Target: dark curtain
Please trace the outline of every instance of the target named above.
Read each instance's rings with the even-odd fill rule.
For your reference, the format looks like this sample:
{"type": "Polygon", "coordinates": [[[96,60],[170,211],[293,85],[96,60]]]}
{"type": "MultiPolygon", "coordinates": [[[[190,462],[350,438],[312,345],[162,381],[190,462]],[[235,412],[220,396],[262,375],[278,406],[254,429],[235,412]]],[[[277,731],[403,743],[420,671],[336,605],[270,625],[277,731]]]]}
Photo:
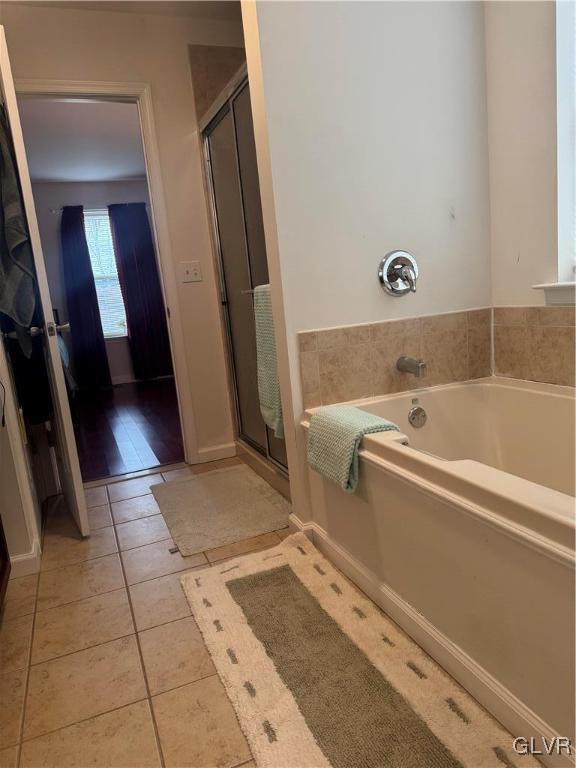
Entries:
{"type": "Polygon", "coordinates": [[[136,379],[150,379],[173,374],[166,317],[154,247],[145,203],[109,205],[109,212],[119,279],[125,306],[131,355],[136,379]]]}
{"type": "Polygon", "coordinates": [[[84,227],[83,206],[68,206],[63,209],[61,223],[61,236],[64,280],[66,292],[75,377],[80,390],[106,388],[112,386],[94,279],[84,227]]]}

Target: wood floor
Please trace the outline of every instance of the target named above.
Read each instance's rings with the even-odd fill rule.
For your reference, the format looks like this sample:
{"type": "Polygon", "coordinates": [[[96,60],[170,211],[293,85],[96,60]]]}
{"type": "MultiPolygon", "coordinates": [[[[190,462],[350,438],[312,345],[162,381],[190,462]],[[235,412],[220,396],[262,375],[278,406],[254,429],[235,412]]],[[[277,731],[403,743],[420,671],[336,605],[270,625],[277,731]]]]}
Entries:
{"type": "Polygon", "coordinates": [[[73,405],[73,412],[77,445],[82,475],[84,482],[105,478],[183,461],[184,454],[174,378],[118,385],[105,392],[76,395],[73,405]]]}

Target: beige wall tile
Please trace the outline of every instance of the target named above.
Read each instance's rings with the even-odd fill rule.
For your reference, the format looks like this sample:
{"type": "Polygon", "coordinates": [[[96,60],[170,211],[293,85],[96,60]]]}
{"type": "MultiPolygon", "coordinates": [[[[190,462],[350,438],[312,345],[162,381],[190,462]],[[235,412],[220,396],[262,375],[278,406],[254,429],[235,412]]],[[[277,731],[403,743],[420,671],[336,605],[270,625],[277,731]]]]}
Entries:
{"type": "Polygon", "coordinates": [[[526,378],[527,366],[526,328],[522,326],[494,326],[494,358],[495,374],[515,378],[526,378]]]}
{"type": "MultiPolygon", "coordinates": [[[[437,331],[430,331],[422,335],[422,357],[427,366],[425,385],[429,386],[466,380],[468,376],[468,338],[467,329],[455,326],[450,330],[450,324],[446,324],[445,330],[437,331]]],[[[444,324],[440,323],[436,327],[440,327],[444,324]]]]}
{"type": "Polygon", "coordinates": [[[371,357],[371,344],[362,344],[358,346],[322,350],[319,353],[320,381],[320,390],[323,405],[370,396],[372,392],[371,357]]]}
{"type": "Polygon", "coordinates": [[[28,739],[146,698],[146,688],[135,636],[130,636],[31,667],[30,673],[23,738],[28,739]]]}
{"type": "Polygon", "coordinates": [[[0,749],[16,744],[20,739],[20,729],[23,710],[26,685],[27,670],[23,669],[14,672],[10,672],[0,676],[0,749]]]}
{"type": "Polygon", "coordinates": [[[319,391],[320,387],[319,370],[319,360],[317,352],[314,351],[310,352],[300,352],[300,363],[302,387],[303,394],[307,394],[319,391]]]}
{"type": "Polygon", "coordinates": [[[86,538],[81,537],[73,524],[67,530],[46,534],[44,542],[44,547],[41,565],[41,571],[50,570],[100,557],[118,551],[113,527],[104,528],[94,531],[86,538]]]}
{"type": "Polygon", "coordinates": [[[152,696],[198,680],[216,672],[199,630],[192,616],[142,631],[139,636],[145,671],[152,696]]]}
{"type": "Polygon", "coordinates": [[[124,586],[124,580],[121,563],[117,553],[83,563],[41,573],[40,577],[37,610],[44,610],[85,598],[119,589],[124,586]]]}
{"type": "Polygon", "coordinates": [[[170,533],[162,515],[158,515],[150,516],[117,525],[116,530],[120,550],[126,550],[149,544],[158,541],[170,538],[170,533]]]}
{"type": "Polygon", "coordinates": [[[384,342],[388,343],[392,338],[399,335],[408,338],[419,338],[421,333],[421,318],[410,318],[399,320],[382,322],[371,325],[371,340],[376,343],[380,342],[384,342]]]}
{"type": "Polygon", "coordinates": [[[501,325],[505,326],[518,325],[525,325],[527,317],[527,307],[495,307],[493,311],[494,313],[494,325],[501,325]]]}
{"type": "Polygon", "coordinates": [[[303,406],[305,409],[318,407],[322,404],[321,399],[321,395],[319,391],[308,393],[303,394],[303,406]]]}
{"type": "Polygon", "coordinates": [[[298,333],[298,339],[299,349],[300,353],[305,352],[313,352],[317,351],[317,333],[313,331],[304,332],[298,333]]]}
{"type": "Polygon", "coordinates": [[[364,325],[357,325],[344,328],[344,337],[348,346],[352,346],[369,343],[371,340],[371,325],[366,324],[364,325]]]}
{"type": "Polygon", "coordinates": [[[127,584],[131,585],[179,571],[183,571],[207,564],[207,560],[202,553],[184,558],[178,552],[170,553],[169,549],[173,547],[175,543],[170,539],[123,552],[121,556],[123,561],[126,575],[127,584]]]}
{"type": "Polygon", "coordinates": [[[164,482],[163,478],[161,474],[156,474],[118,482],[107,486],[108,490],[108,494],[111,502],[115,502],[130,498],[145,495],[150,493],[150,487],[158,483],[164,482]]]}
{"type": "Polygon", "coordinates": [[[87,507],[91,507],[104,505],[108,503],[108,497],[106,487],[105,485],[91,488],[86,488],[84,492],[87,507]]]}
{"type": "Polygon", "coordinates": [[[9,580],[2,608],[0,614],[1,618],[6,620],[23,616],[34,612],[38,580],[38,574],[26,576],[9,580]]]}
{"type": "Polygon", "coordinates": [[[445,333],[449,332],[452,333],[461,332],[467,329],[468,321],[466,312],[457,312],[459,313],[442,314],[438,315],[424,316],[421,319],[421,327],[423,336],[430,334],[445,333]]]}
{"type": "Polygon", "coordinates": [[[405,355],[417,358],[421,357],[421,345],[420,324],[418,320],[409,319],[373,326],[373,336],[375,340],[372,347],[372,391],[376,395],[409,390],[422,385],[422,380],[410,374],[404,373],[397,370],[397,361],[400,356],[405,355]]]}
{"type": "Polygon", "coordinates": [[[33,664],[80,650],[125,636],[134,632],[134,628],[126,588],[39,612],[36,616],[32,654],[33,664]]]}
{"type": "Polygon", "coordinates": [[[488,307],[483,309],[473,310],[466,312],[468,327],[469,329],[481,326],[490,326],[492,321],[492,310],[488,307]]]}
{"type": "Polygon", "coordinates": [[[114,522],[117,524],[150,516],[160,514],[160,509],[152,493],[113,503],[111,506],[114,522]]]}
{"type": "Polygon", "coordinates": [[[149,703],[142,701],[67,727],[52,733],[28,741],[23,744],[20,765],[24,768],[48,768],[70,766],[138,766],[138,768],[154,768],[161,765],[149,703]]]}
{"type": "Polygon", "coordinates": [[[468,378],[472,379],[490,376],[492,363],[491,358],[491,326],[479,324],[468,329],[468,378]]]}
{"type": "Polygon", "coordinates": [[[0,768],[16,768],[18,761],[18,747],[15,746],[0,750],[0,768]]]}
{"type": "Polygon", "coordinates": [[[192,615],[180,581],[182,573],[175,573],[135,585],[129,588],[137,630],[142,630],[192,615]]]}
{"type": "Polygon", "coordinates": [[[347,338],[344,327],[321,330],[316,332],[317,340],[317,346],[319,351],[343,347],[347,345],[347,338]]]}
{"type": "Polygon", "coordinates": [[[28,615],[13,619],[3,619],[0,623],[0,675],[22,669],[27,666],[32,632],[33,615],[28,615]]]}
{"type": "Polygon", "coordinates": [[[152,701],[165,762],[167,768],[181,768],[185,766],[217,766],[221,768],[231,768],[249,760],[251,755],[248,745],[241,731],[233,708],[218,677],[210,677],[154,697],[152,701]]]}
{"type": "Polygon", "coordinates": [[[275,532],[271,532],[237,542],[212,549],[205,552],[206,557],[211,564],[219,561],[251,552],[262,550],[279,544],[279,540],[275,532]]]}
{"type": "Polygon", "coordinates": [[[527,369],[526,378],[536,381],[562,385],[575,386],[575,328],[547,326],[530,326],[528,329],[526,343],[527,369]]]}
{"type": "Polygon", "coordinates": [[[88,518],[91,532],[92,531],[112,525],[112,519],[110,509],[110,505],[104,505],[88,508],[88,518]]]}
{"type": "Polygon", "coordinates": [[[541,307],[529,307],[527,310],[527,323],[530,325],[563,326],[574,327],[576,315],[576,308],[565,306],[545,306],[541,307]]]}

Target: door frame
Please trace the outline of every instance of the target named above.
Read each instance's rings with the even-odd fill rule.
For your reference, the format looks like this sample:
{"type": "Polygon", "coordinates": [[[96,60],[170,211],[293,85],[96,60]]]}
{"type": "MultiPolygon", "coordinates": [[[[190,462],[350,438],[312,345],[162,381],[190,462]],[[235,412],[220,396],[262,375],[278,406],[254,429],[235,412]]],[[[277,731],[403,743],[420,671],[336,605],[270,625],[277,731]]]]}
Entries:
{"type": "Polygon", "coordinates": [[[161,171],[161,165],[153,112],[151,88],[148,83],[139,82],[85,81],[70,80],[22,79],[16,78],[15,83],[16,96],[69,97],[91,99],[130,101],[136,104],[139,114],[142,144],[145,158],[146,176],[151,209],[151,227],[154,239],[162,293],[167,316],[167,324],[173,365],[181,431],[183,440],[185,461],[192,464],[198,455],[195,422],[191,399],[182,395],[190,390],[183,333],[180,317],[176,280],[161,171]]]}

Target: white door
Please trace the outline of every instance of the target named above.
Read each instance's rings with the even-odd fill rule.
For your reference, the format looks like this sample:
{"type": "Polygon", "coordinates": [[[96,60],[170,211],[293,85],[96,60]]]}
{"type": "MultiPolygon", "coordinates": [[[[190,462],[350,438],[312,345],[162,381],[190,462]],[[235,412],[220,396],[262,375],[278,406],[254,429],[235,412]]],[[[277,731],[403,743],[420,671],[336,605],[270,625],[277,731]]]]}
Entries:
{"type": "Polygon", "coordinates": [[[43,330],[44,342],[54,410],[57,457],[62,488],[68,507],[74,518],[82,535],[87,536],[90,532],[79,462],[64,376],[57,339],[57,329],[55,325],[35,209],[16,97],[7,48],[4,28],[0,26],[0,87],[11,130],[20,182],[33,253],[41,306],[45,322],[43,330]]]}

